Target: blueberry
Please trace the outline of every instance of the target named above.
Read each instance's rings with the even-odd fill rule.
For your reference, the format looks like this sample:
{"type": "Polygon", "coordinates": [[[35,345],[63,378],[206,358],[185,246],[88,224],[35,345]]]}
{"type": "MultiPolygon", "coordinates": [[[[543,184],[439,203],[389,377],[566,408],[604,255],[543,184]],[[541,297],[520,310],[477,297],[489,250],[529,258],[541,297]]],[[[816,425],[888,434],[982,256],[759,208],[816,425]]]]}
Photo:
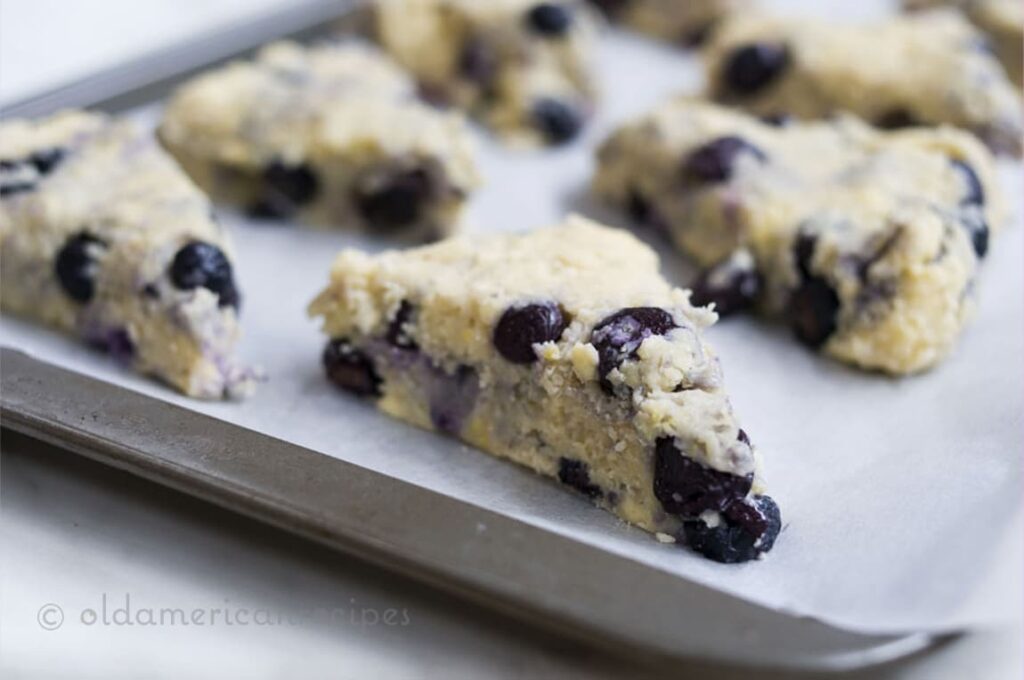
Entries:
{"type": "Polygon", "coordinates": [[[65,293],[76,302],[85,304],[91,300],[95,292],[96,256],[107,244],[103,240],[84,232],[79,232],[68,239],[58,253],[55,260],[55,273],[65,293]]]}
{"type": "Polygon", "coordinates": [[[580,131],[582,127],[582,118],[578,111],[570,105],[554,99],[544,98],[534,103],[531,113],[534,124],[540,131],[547,142],[554,145],[563,144],[573,139],[580,131]]]}
{"type": "Polygon", "coordinates": [[[250,214],[256,217],[283,218],[290,217],[300,208],[315,199],[320,190],[319,179],[313,170],[306,164],[291,165],[275,160],[263,170],[262,176],[263,186],[263,193],[258,202],[249,209],[250,214]]]}
{"type": "Polygon", "coordinates": [[[559,462],[558,478],[561,483],[571,487],[589,498],[597,498],[603,495],[601,488],[590,481],[588,464],[583,461],[560,457],[559,462]]]}
{"type": "Polygon", "coordinates": [[[609,394],[613,393],[613,386],[607,378],[608,374],[626,360],[637,356],[637,351],[647,337],[663,335],[677,326],[671,314],[664,309],[651,307],[636,307],[623,309],[607,317],[597,324],[591,334],[591,342],[598,352],[599,358],[598,373],[602,389],[609,394]]]}
{"type": "Polygon", "coordinates": [[[499,62],[497,54],[491,45],[485,40],[478,37],[471,37],[464,42],[458,58],[458,72],[461,77],[484,88],[489,88],[494,81],[499,68],[499,62]]]}
{"type": "Polygon", "coordinates": [[[984,205],[986,200],[984,189],[979,177],[970,165],[963,161],[954,159],[950,162],[956,170],[960,173],[966,186],[966,189],[961,200],[961,205],[984,205]]]}
{"type": "Polygon", "coordinates": [[[572,23],[572,14],[570,8],[554,3],[540,3],[530,8],[526,14],[526,24],[533,32],[546,37],[561,37],[569,31],[572,23]]]}
{"type": "Polygon", "coordinates": [[[328,379],[337,387],[361,396],[380,396],[381,379],[376,372],[371,359],[364,353],[354,348],[346,339],[334,339],[327,343],[322,355],[322,362],[328,379]]]}
{"type": "Polygon", "coordinates": [[[46,175],[53,171],[65,157],[66,153],[65,149],[58,147],[43,149],[33,152],[27,157],[19,159],[0,159],[0,170],[15,170],[30,164],[39,175],[46,175]]]}
{"type": "Polygon", "coordinates": [[[273,190],[289,200],[297,206],[305,205],[314,199],[319,192],[319,180],[314,171],[307,164],[287,165],[279,161],[273,161],[264,171],[263,178],[269,189],[273,190]]]}
{"type": "Polygon", "coordinates": [[[824,344],[836,329],[840,302],[837,294],[827,281],[812,271],[812,265],[817,239],[813,234],[801,233],[797,238],[793,248],[793,254],[800,281],[796,289],[791,292],[787,309],[789,322],[799,340],[810,347],[816,348],[824,344]]]}
{"type": "Polygon", "coordinates": [[[837,328],[837,317],[840,306],[839,298],[830,285],[820,277],[812,276],[801,283],[797,289],[793,291],[789,299],[788,312],[790,323],[798,339],[809,347],[816,348],[824,344],[837,328]]]}
{"type": "Polygon", "coordinates": [[[764,89],[778,79],[790,62],[790,52],[784,44],[772,43],[755,43],[738,47],[725,61],[723,76],[724,83],[733,93],[743,95],[752,95],[764,89]]]}
{"type": "Polygon", "coordinates": [[[544,302],[509,307],[501,316],[495,327],[492,339],[495,349],[508,361],[519,364],[529,364],[538,360],[534,348],[535,344],[558,340],[569,323],[557,303],[548,301],[544,302]]]}
{"type": "Polygon", "coordinates": [[[703,306],[714,303],[716,312],[723,317],[752,307],[761,291],[762,279],[758,271],[753,265],[753,261],[737,263],[735,258],[730,257],[700,274],[691,286],[691,302],[695,305],[703,306]]]}
{"type": "Polygon", "coordinates": [[[812,260],[817,240],[815,236],[805,233],[799,233],[794,245],[794,258],[798,272],[802,278],[809,278],[813,275],[811,269],[812,260]]]}
{"type": "Polygon", "coordinates": [[[246,211],[249,217],[260,220],[265,219],[286,219],[293,216],[296,209],[293,203],[281,195],[275,192],[267,192],[254,203],[248,206],[246,211]]]}
{"type": "Polygon", "coordinates": [[[745,497],[752,487],[753,475],[740,476],[714,470],[684,455],[676,446],[673,437],[662,437],[657,440],[655,450],[654,493],[666,512],[688,518],[696,517],[706,510],[722,511],[732,503],[745,497]]]}
{"type": "Polygon", "coordinates": [[[25,193],[33,191],[36,187],[35,182],[15,182],[11,183],[5,184],[0,183],[0,197],[4,197],[20,193],[25,193]]]}
{"type": "Polygon", "coordinates": [[[395,347],[402,349],[413,350],[418,349],[417,343],[409,336],[407,328],[412,318],[414,310],[413,306],[407,301],[403,300],[393,318],[389,324],[385,336],[388,343],[395,347]]]}
{"type": "Polygon", "coordinates": [[[749,154],[762,163],[767,160],[766,154],[756,146],[737,136],[724,136],[712,140],[692,151],[685,160],[683,167],[684,176],[691,181],[709,183],[728,181],[733,174],[736,162],[741,154],[749,154]]]}
{"type": "Polygon", "coordinates": [[[967,215],[963,220],[963,224],[971,241],[974,251],[979,259],[984,258],[987,253],[989,245],[989,228],[982,215],[967,215]]]}
{"type": "Polygon", "coordinates": [[[885,112],[875,120],[876,127],[888,130],[893,130],[916,126],[920,124],[913,115],[908,110],[901,108],[896,108],[885,112]]]}
{"type": "Polygon", "coordinates": [[[710,21],[689,29],[683,33],[680,38],[680,42],[683,47],[690,48],[695,48],[700,46],[707,42],[715,27],[715,22],[710,21]]]}
{"type": "Polygon", "coordinates": [[[631,189],[627,197],[626,206],[627,211],[631,219],[636,222],[642,224],[647,223],[651,214],[651,210],[649,202],[635,189],[631,189]]]}
{"type": "Polygon", "coordinates": [[[625,207],[630,218],[639,225],[650,227],[655,231],[664,234],[668,232],[669,228],[664,220],[653,206],[636,188],[630,190],[627,195],[625,207]]]}
{"type": "Polygon", "coordinates": [[[178,250],[171,263],[169,272],[172,283],[180,290],[189,290],[199,287],[206,288],[217,295],[221,307],[238,307],[241,298],[234,282],[232,265],[223,252],[217,246],[201,241],[191,241],[178,250]]]}
{"type": "Polygon", "coordinates": [[[768,496],[758,495],[751,499],[733,503],[721,514],[718,525],[713,528],[700,519],[683,522],[683,531],[687,544],[695,551],[710,559],[723,563],[737,563],[752,560],[771,549],[781,529],[781,517],[777,504],[768,496]]]}
{"type": "Polygon", "coordinates": [[[420,220],[431,198],[437,193],[436,182],[429,171],[421,166],[408,169],[369,173],[356,188],[355,201],[358,210],[370,225],[380,231],[388,231],[412,225],[420,220]]]}
{"type": "Polygon", "coordinates": [[[66,154],[65,150],[58,147],[33,152],[29,158],[29,161],[41,175],[46,175],[53,171],[63,160],[66,154]]]}

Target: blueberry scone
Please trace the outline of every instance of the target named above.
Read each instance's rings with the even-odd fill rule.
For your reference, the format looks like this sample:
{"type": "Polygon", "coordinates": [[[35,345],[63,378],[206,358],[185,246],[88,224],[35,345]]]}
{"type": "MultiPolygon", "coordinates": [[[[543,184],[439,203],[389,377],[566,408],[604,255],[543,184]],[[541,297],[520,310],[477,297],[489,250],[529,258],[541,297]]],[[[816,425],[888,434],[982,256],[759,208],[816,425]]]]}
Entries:
{"type": "Polygon", "coordinates": [[[903,0],[903,6],[912,11],[945,6],[955,7],[961,10],[971,22],[987,35],[995,52],[1010,77],[1020,87],[1024,82],[1024,21],[1024,4],[1018,0],[903,0]]]}
{"type": "Polygon", "coordinates": [[[227,237],[212,215],[209,202],[149,134],[128,123],[97,114],[68,111],[43,120],[8,120],[0,125],[0,302],[5,311],[38,320],[76,335],[138,371],[156,377],[193,397],[210,398],[245,395],[258,377],[231,358],[238,334],[239,292],[235,284],[227,237]]]}
{"type": "Polygon", "coordinates": [[[896,374],[916,372],[932,366],[950,351],[971,310],[976,272],[989,247],[990,226],[997,226],[1003,217],[991,156],[971,135],[952,128],[921,128],[890,132],[879,131],[848,115],[825,122],[772,124],[720,106],[680,97],[616,131],[600,148],[594,191],[632,214],[633,218],[664,230],[682,250],[710,268],[695,286],[695,303],[715,302],[721,314],[760,304],[764,311],[786,317],[801,341],[836,358],[860,367],[896,374]]]}
{"type": "Polygon", "coordinates": [[[328,378],[344,390],[373,398],[384,412],[414,424],[453,435],[496,456],[509,459],[563,482],[627,521],[670,541],[673,537],[719,562],[747,561],[770,549],[780,526],[778,507],[762,490],[755,449],[737,423],[725,393],[718,361],[701,332],[716,319],[711,311],[691,306],[688,291],[672,288],[658,273],[658,256],[628,233],[572,217],[564,225],[525,234],[455,239],[409,251],[372,255],[346,250],[336,259],[329,286],[311,303],[310,314],[321,318],[329,339],[322,357],[328,378]]]}
{"type": "Polygon", "coordinates": [[[940,9],[866,24],[840,25],[812,19],[778,19],[752,15],[736,15],[716,32],[706,52],[710,93],[717,101],[744,108],[761,116],[792,116],[803,119],[823,118],[840,111],[851,112],[883,128],[948,124],[972,131],[994,150],[1019,156],[1024,125],[1024,111],[1019,91],[1011,84],[997,59],[984,46],[984,37],[957,12],[940,9]]]}
{"type": "Polygon", "coordinates": [[[751,4],[749,0],[589,0],[611,19],[633,29],[660,39],[689,47],[699,46],[707,40],[713,30],[726,16],[751,4]]]}
{"type": "Polygon", "coordinates": [[[458,114],[441,112],[416,100],[415,84],[385,55],[368,45],[356,42],[329,43],[308,48],[286,42],[265,47],[254,61],[239,61],[206,73],[185,84],[171,99],[159,130],[160,139],[199,185],[216,197],[241,206],[257,216],[294,217],[316,224],[338,225],[374,233],[425,241],[443,236],[455,229],[465,200],[478,183],[471,143],[464,120],[458,114]]]}
{"type": "Polygon", "coordinates": [[[425,94],[468,111],[508,139],[535,144],[561,144],[575,137],[588,117],[595,94],[589,64],[597,26],[592,10],[580,0],[560,0],[553,2],[521,0],[378,0],[376,14],[378,39],[392,55],[418,78],[425,94]]]}

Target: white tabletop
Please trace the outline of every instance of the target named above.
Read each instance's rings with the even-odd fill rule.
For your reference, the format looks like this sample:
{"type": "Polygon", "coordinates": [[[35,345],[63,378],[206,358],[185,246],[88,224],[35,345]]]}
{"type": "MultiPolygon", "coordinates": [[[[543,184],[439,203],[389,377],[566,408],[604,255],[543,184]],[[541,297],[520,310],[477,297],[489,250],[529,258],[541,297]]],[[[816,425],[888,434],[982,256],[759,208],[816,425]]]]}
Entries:
{"type": "MultiPolygon", "coordinates": [[[[0,580],[0,673],[3,677],[132,678],[234,677],[257,678],[326,677],[350,678],[623,677],[635,674],[635,660],[612,659],[576,644],[553,638],[405,580],[46,445],[6,433],[3,443],[0,538],[3,542],[3,568],[0,580]]],[[[279,0],[0,0],[0,103],[33,94],[190,35],[285,3],[279,0]]],[[[999,680],[1023,677],[1020,626],[975,632],[882,670],[849,677],[937,680],[979,677],[999,680]]],[[[695,664],[671,670],[674,677],[749,678],[746,672],[695,664]]],[[[762,679],[794,677],[760,671],[762,679]]]]}

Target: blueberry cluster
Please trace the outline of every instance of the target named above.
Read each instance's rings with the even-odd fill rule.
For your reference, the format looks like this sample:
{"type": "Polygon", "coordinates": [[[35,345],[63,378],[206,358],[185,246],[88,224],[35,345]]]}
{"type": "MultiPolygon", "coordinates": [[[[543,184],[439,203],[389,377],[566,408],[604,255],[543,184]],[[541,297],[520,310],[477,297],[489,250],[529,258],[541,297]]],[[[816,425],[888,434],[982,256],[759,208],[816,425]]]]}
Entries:
{"type": "MultiPolygon", "coordinates": [[[[665,437],[658,440],[655,452],[654,493],[666,511],[683,519],[683,538],[692,549],[716,561],[730,563],[748,561],[771,549],[781,528],[781,517],[778,507],[770,497],[761,495],[749,496],[754,475],[738,476],[711,469],[686,456],[677,446],[677,440],[665,437]]],[[[740,430],[738,440],[750,446],[746,433],[740,430]]]]}

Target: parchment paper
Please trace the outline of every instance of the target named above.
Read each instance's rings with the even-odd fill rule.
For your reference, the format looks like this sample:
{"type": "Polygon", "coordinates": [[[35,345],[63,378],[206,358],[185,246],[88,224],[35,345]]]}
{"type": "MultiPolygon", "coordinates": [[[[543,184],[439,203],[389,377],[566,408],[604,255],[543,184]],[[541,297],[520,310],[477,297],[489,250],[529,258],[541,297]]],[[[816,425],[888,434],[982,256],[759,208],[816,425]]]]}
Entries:
{"type": "MultiPolygon", "coordinates": [[[[561,532],[786,613],[812,616],[860,632],[944,631],[1019,616],[1022,573],[1021,545],[1022,351],[1024,344],[1024,235],[1020,223],[1021,167],[1005,162],[1000,170],[1016,216],[995,239],[978,285],[979,311],[950,360],[928,374],[898,380],[853,371],[803,349],[779,326],[757,319],[731,319],[712,328],[708,336],[720,353],[736,412],[764,455],[770,491],[782,508],[785,528],[768,559],[736,567],[716,564],[658,542],[530,472],[377,414],[370,404],[341,395],[324,381],[318,361],[323,339],[303,310],[325,281],[334,252],[347,245],[378,249],[384,244],[343,234],[246,221],[234,212],[221,211],[237,244],[246,336],[240,354],[265,367],[271,379],[245,403],[207,403],[190,400],[126,371],[74,341],[5,316],[0,325],[0,341],[50,361],[561,532]]],[[[627,34],[609,36],[599,58],[607,102],[584,138],[569,148],[547,152],[509,152],[480,135],[481,162],[488,184],[475,198],[466,221],[472,230],[518,230],[549,225],[571,209],[621,225],[622,219],[593,205],[586,194],[593,148],[616,122],[645,110],[670,93],[698,88],[700,73],[692,56],[627,34]]],[[[684,284],[693,272],[662,242],[653,242],[663,253],[663,271],[675,283],[684,284]]],[[[869,15],[880,3],[817,3],[817,11],[869,15]]],[[[151,124],[159,111],[151,106],[136,113],[151,124]]],[[[792,0],[786,8],[812,7],[815,2],[792,0]]]]}

